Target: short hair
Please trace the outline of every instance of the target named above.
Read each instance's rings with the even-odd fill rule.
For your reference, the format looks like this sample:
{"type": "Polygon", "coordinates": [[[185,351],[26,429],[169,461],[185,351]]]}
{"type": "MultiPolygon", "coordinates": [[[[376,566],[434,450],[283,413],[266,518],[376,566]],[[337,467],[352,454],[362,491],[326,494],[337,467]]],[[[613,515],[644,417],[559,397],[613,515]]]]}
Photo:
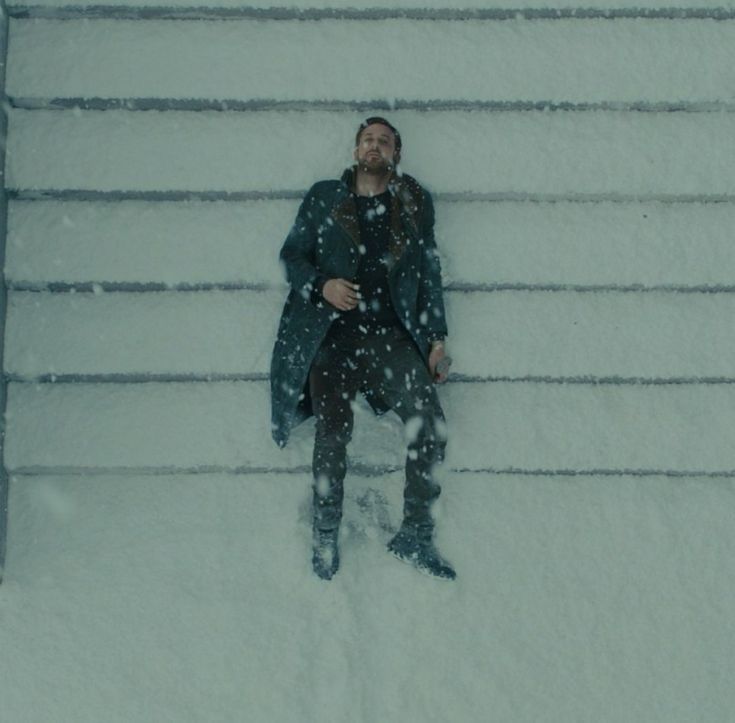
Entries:
{"type": "Polygon", "coordinates": [[[365,119],[360,125],[356,134],[355,141],[355,146],[359,145],[362,133],[369,125],[376,124],[380,124],[386,126],[393,132],[395,140],[395,151],[400,154],[402,143],[400,134],[396,128],[385,118],[376,116],[365,119]]]}

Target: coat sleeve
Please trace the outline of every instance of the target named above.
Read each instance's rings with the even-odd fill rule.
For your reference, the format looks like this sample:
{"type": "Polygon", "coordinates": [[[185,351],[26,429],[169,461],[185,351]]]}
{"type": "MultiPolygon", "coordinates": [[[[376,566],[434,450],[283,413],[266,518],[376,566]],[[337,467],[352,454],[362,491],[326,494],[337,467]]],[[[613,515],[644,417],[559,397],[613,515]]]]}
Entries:
{"type": "Polygon", "coordinates": [[[424,204],[422,218],[422,231],[421,264],[419,283],[418,302],[419,321],[426,330],[427,336],[430,341],[441,339],[447,336],[447,329],[442,286],[440,255],[436,243],[434,233],[434,211],[433,200],[428,192],[424,190],[424,204]]]}
{"type": "Polygon", "coordinates": [[[301,204],[295,221],[281,249],[279,257],[285,268],[286,277],[292,288],[304,298],[315,302],[319,300],[321,289],[327,278],[315,266],[315,252],[318,239],[318,221],[323,215],[317,195],[313,186],[305,197],[301,204]]]}

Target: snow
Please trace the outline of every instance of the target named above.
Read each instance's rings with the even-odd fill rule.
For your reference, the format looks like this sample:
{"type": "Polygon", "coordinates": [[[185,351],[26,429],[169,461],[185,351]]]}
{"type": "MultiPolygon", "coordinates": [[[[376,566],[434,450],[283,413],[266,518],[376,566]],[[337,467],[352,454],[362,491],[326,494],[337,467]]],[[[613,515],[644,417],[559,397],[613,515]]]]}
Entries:
{"type": "Polygon", "coordinates": [[[186,98],[232,100],[358,100],[386,98],[386,78],[390,78],[390,97],[407,101],[456,100],[603,102],[670,102],[685,98],[689,102],[733,101],[732,68],[735,63],[735,24],[712,20],[666,21],[614,20],[522,20],[462,22],[397,19],[364,22],[359,20],[202,22],[99,20],[12,20],[7,86],[9,95],[40,97],[186,98]],[[452,61],[440,65],[440,72],[427,72],[436,62],[436,48],[452,48],[452,61]],[[371,57],[370,72],[361,71],[361,58],[371,57]]]}
{"type": "MultiPolygon", "coordinates": [[[[315,8],[356,9],[419,9],[428,8],[443,9],[526,8],[568,8],[582,11],[587,8],[606,10],[616,8],[666,9],[685,8],[733,8],[732,0],[719,0],[716,4],[710,0],[646,0],[633,5],[627,0],[566,0],[562,3],[550,0],[518,0],[511,5],[507,0],[462,0],[455,8],[450,0],[403,0],[390,4],[383,0],[291,0],[287,3],[274,4],[273,0],[250,0],[246,3],[236,0],[218,0],[209,7],[224,8],[280,9],[288,12],[315,8]]],[[[202,7],[201,0],[168,0],[164,3],[159,0],[117,0],[107,6],[129,8],[163,7],[172,8],[202,7]]],[[[102,5],[96,0],[79,0],[71,3],[66,0],[33,0],[33,2],[14,0],[8,3],[8,8],[39,7],[85,7],[102,5]]]]}
{"type": "MultiPolygon", "coordinates": [[[[580,112],[398,111],[390,116],[408,141],[402,156],[406,171],[423,180],[431,191],[460,194],[577,195],[638,196],[649,194],[732,194],[735,190],[735,113],[706,113],[580,112]]],[[[11,109],[7,153],[7,186],[12,189],[75,189],[160,191],[164,190],[250,192],[306,190],[317,179],[334,177],[350,163],[355,127],[362,114],[331,111],[195,112],[173,111],[83,111],[76,113],[11,109]]]]}
{"type": "MultiPolygon", "coordinates": [[[[562,379],[453,383],[439,393],[450,426],[446,465],[449,470],[533,470],[670,471],[678,473],[728,473],[735,469],[735,391],[732,384],[691,383],[625,384],[576,383],[562,379]]],[[[215,470],[306,469],[311,462],[313,420],[299,427],[285,450],[279,450],[270,439],[268,383],[264,381],[10,384],[8,391],[8,424],[5,460],[11,470],[159,469],[215,470]]],[[[403,433],[397,417],[392,414],[374,420],[364,401],[359,408],[349,455],[353,461],[369,467],[400,466],[404,460],[403,433]]]]}
{"type": "MultiPolygon", "coordinates": [[[[730,203],[578,202],[440,201],[436,204],[436,231],[446,283],[466,285],[518,284],[589,286],[730,286],[735,275],[735,257],[731,252],[731,228],[735,226],[735,209],[730,203]]],[[[187,202],[87,202],[50,200],[27,202],[10,200],[5,276],[14,283],[87,282],[94,280],[123,283],[268,285],[283,288],[284,277],[273,249],[275,239],[285,238],[297,211],[298,200],[187,202]]]]}
{"type": "Polygon", "coordinates": [[[282,200],[231,202],[155,202],[127,201],[122,203],[64,201],[11,202],[9,206],[9,225],[7,246],[6,276],[14,282],[87,282],[94,278],[110,282],[176,284],[231,283],[284,285],[283,273],[273,252],[273,238],[285,238],[296,214],[300,202],[282,200]]]}
{"type": "Polygon", "coordinates": [[[460,576],[454,584],[425,578],[389,556],[382,548],[400,507],[400,474],[383,479],[352,477],[341,536],[343,567],[331,583],[320,582],[309,572],[308,489],[303,475],[20,477],[12,483],[9,576],[0,588],[0,677],[7,719],[27,723],[56,720],[93,721],[305,721],[534,721],[728,720],[732,695],[728,672],[734,633],[729,604],[733,591],[732,485],[728,480],[457,475],[446,479],[438,541],[460,576]]]}
{"type": "MultiPolygon", "coordinates": [[[[688,294],[663,291],[644,293],[506,290],[485,293],[445,291],[448,324],[452,331],[452,351],[457,360],[451,372],[468,378],[543,376],[581,377],[593,369],[596,375],[645,378],[690,377],[728,377],[735,352],[735,340],[730,332],[735,303],[730,293],[688,294]]],[[[8,299],[6,371],[31,380],[52,370],[55,374],[149,374],[267,376],[278,318],[286,291],[285,287],[271,290],[129,292],[44,294],[33,292],[10,291],[8,299]]]]}
{"type": "MultiPolygon", "coordinates": [[[[735,459],[732,315],[735,161],[732,105],[733,22],[704,20],[425,21],[421,20],[232,21],[14,20],[10,24],[7,93],[28,107],[10,107],[6,185],[21,195],[9,204],[6,274],[10,289],[4,367],[9,383],[4,461],[11,474],[8,557],[0,592],[0,716],[10,723],[218,723],[569,722],[724,723],[732,718],[735,459]],[[314,422],[299,426],[285,451],[270,440],[267,366],[286,287],[276,257],[303,193],[317,179],[333,177],[349,163],[353,133],[371,102],[393,98],[427,105],[388,114],[404,136],[404,167],[435,194],[455,378],[438,391],[450,426],[437,515],[437,544],[459,573],[453,584],[424,577],[387,555],[385,544],[401,519],[405,430],[393,414],[377,419],[358,403],[342,531],[341,569],[329,584],[310,570],[310,471],[314,422]],[[257,111],[32,110],[50,99],[71,96],[300,102],[306,111],[270,104],[257,111]],[[155,201],[144,194],[164,191],[238,193],[230,200],[155,201]],[[102,200],[27,197],[43,190],[112,192],[102,200]],[[523,103],[593,103],[594,110],[530,111],[523,103]],[[507,102],[509,110],[463,110],[445,101],[507,102]],[[90,291],[52,293],[46,285],[83,282],[90,291]],[[118,191],[144,192],[143,200],[114,200],[118,191]],[[170,290],[135,291],[148,283],[170,290]]],[[[375,8],[362,0],[302,0],[290,8],[375,8]]],[[[629,3],[583,0],[564,8],[628,8],[629,3]]],[[[444,8],[442,0],[401,0],[402,8],[444,8]]],[[[464,8],[505,8],[507,3],[466,0],[464,8]]],[[[670,0],[653,0],[642,9],[673,8],[670,0]]],[[[677,7],[709,8],[708,0],[693,0],[677,7]]],[[[547,0],[513,7],[552,7],[547,0]]]]}

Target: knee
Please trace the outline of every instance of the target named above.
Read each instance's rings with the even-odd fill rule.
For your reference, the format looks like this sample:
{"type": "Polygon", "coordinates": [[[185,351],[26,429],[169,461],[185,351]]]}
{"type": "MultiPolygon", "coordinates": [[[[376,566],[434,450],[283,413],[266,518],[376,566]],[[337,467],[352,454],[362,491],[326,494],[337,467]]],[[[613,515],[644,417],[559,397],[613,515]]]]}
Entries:
{"type": "Polygon", "coordinates": [[[406,420],[406,435],[409,448],[425,453],[439,460],[443,459],[447,440],[447,426],[442,415],[428,414],[418,414],[406,420]]]}
{"type": "Polygon", "coordinates": [[[335,447],[346,446],[351,440],[353,426],[351,420],[317,417],[315,439],[320,446],[335,447]]]}

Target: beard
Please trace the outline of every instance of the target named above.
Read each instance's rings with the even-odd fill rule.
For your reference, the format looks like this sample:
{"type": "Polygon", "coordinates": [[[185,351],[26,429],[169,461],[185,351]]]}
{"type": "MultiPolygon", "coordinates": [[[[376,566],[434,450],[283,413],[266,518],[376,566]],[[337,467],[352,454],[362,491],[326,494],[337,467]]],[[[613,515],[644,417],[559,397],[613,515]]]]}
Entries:
{"type": "Polygon", "coordinates": [[[370,155],[358,159],[358,165],[360,170],[371,175],[383,176],[388,174],[394,170],[394,163],[390,160],[385,158],[381,155],[370,155]]]}

